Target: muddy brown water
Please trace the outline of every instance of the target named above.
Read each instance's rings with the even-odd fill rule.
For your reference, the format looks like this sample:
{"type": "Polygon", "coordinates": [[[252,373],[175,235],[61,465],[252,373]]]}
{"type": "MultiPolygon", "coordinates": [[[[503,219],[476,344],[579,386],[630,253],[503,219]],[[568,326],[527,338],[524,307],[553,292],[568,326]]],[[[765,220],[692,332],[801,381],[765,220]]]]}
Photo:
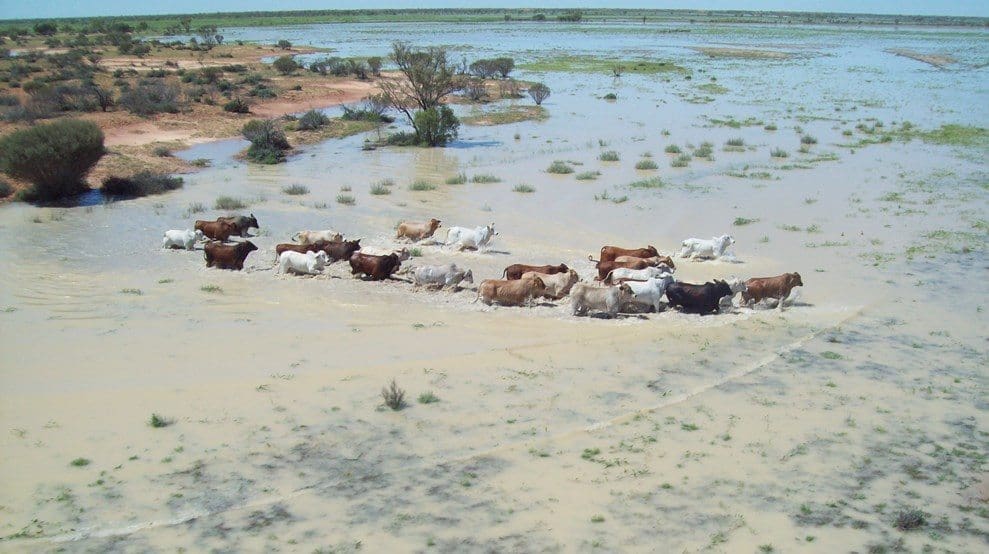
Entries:
{"type": "MultiPolygon", "coordinates": [[[[548,122],[468,129],[451,149],[360,149],[363,136],[308,147],[279,167],[254,167],[231,161],[227,145],[198,145],[195,157],[216,156],[216,166],[188,178],[184,189],[161,197],[66,209],[11,204],[0,208],[0,423],[1,549],[13,551],[270,550],[610,551],[703,550],[847,551],[888,548],[983,551],[989,539],[989,512],[978,487],[987,478],[986,203],[984,151],[911,142],[841,149],[841,131],[868,117],[889,117],[882,107],[839,116],[809,98],[803,111],[825,119],[806,122],[771,107],[741,106],[777,123],[780,131],[710,127],[702,115],[721,116],[733,103],[686,104],[653,78],[622,78],[623,101],[610,105],[592,96],[601,81],[556,75],[548,122]],[[415,291],[403,280],[375,283],[354,279],[340,262],[313,279],[274,275],[273,248],[299,229],[334,228],[377,248],[398,248],[391,231],[399,219],[432,217],[463,227],[495,223],[499,234],[485,251],[462,253],[431,244],[406,265],[453,262],[472,269],[476,280],[497,277],[509,263],[568,263],[587,280],[594,272],[586,258],[606,243],[677,251],[681,239],[731,232],[736,261],[677,262],[677,278],[694,282],[800,271],[805,285],[786,310],[744,309],[707,317],[667,312],[607,319],[571,317],[567,301],[520,309],[475,304],[475,291],[415,291]],[[161,232],[224,212],[187,213],[191,202],[210,207],[220,194],[245,198],[263,226],[243,273],[206,269],[200,252],[161,250],[161,232]],[[714,159],[671,169],[665,145],[714,142],[714,159]],[[544,173],[555,159],[573,160],[576,171],[601,171],[594,182],[544,173]],[[383,408],[380,389],[395,378],[408,405],[398,412],[383,408]],[[500,183],[444,185],[457,172],[496,174],[500,183]],[[819,139],[809,155],[798,154],[798,125],[819,139]],[[391,195],[369,196],[369,185],[387,177],[396,181],[391,195]],[[638,190],[627,183],[658,174],[664,187],[638,190]],[[636,171],[633,164],[649,151],[660,170],[636,171]],[[744,136],[745,152],[722,152],[725,139],[744,136]],[[280,189],[296,182],[310,187],[310,195],[286,196],[280,189]],[[337,205],[340,186],[351,186],[356,206],[337,205]],[[408,191],[417,178],[436,183],[434,192],[408,191]],[[919,529],[903,528],[912,509],[923,513],[919,529]],[[619,150],[620,162],[599,162],[601,149],[619,150]],[[792,157],[773,161],[768,151],[785,144],[792,157]],[[738,171],[770,173],[769,180],[732,177],[738,171]],[[161,429],[148,425],[153,412],[172,422],[161,429]],[[537,189],[532,195],[511,192],[522,181],[537,189]],[[594,200],[605,190],[628,201],[594,200]],[[758,221],[733,227],[736,216],[758,221]],[[837,160],[810,161],[829,151],[837,160]],[[439,402],[418,402],[429,391],[439,402]]],[[[719,82],[744,81],[755,62],[716,62],[719,82]]],[[[867,56],[810,58],[857,68],[867,56]]],[[[930,85],[928,69],[917,69],[912,82],[930,85]]]]}

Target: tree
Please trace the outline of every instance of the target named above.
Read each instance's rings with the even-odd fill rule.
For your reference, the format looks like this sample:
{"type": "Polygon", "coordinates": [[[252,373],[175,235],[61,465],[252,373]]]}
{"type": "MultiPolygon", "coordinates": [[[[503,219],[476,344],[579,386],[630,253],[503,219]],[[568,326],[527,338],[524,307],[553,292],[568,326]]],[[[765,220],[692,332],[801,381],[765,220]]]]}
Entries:
{"type": "Polygon", "coordinates": [[[540,105],[546,98],[550,96],[551,92],[550,88],[546,85],[542,83],[534,83],[529,87],[528,92],[537,105],[540,105]]]}
{"type": "Polygon", "coordinates": [[[207,50],[211,49],[222,42],[223,37],[217,33],[217,27],[214,25],[205,25],[197,28],[197,33],[202,39],[201,43],[207,50]]]}
{"type": "Polygon", "coordinates": [[[276,59],[273,63],[273,67],[283,75],[287,75],[298,69],[299,65],[298,64],[291,55],[285,55],[276,59]]]}
{"type": "Polygon", "coordinates": [[[95,84],[91,84],[90,89],[98,104],[103,112],[107,112],[109,107],[114,105],[113,93],[112,89],[102,87],[94,83],[95,84]]]}
{"type": "Polygon", "coordinates": [[[505,57],[500,57],[493,60],[493,64],[496,70],[501,76],[503,78],[508,78],[509,75],[514,68],[515,64],[513,58],[505,57]]]}
{"type": "Polygon", "coordinates": [[[275,164],[285,160],[285,151],[291,148],[284,133],[274,120],[253,120],[244,125],[242,132],[243,136],[252,143],[246,155],[250,160],[264,164],[275,164]]]}
{"type": "Polygon", "coordinates": [[[50,36],[54,35],[57,31],[57,27],[54,23],[45,22],[34,25],[34,30],[37,35],[50,36]]]}
{"type": "Polygon", "coordinates": [[[68,119],[40,125],[11,133],[0,140],[0,170],[16,178],[31,182],[34,186],[31,196],[33,200],[52,200],[81,193],[88,188],[85,182],[86,175],[105,153],[103,134],[94,122],[68,119]]]}
{"type": "Polygon", "coordinates": [[[437,110],[443,98],[462,87],[462,82],[454,64],[448,62],[446,50],[440,47],[430,47],[424,50],[416,50],[406,43],[397,40],[393,45],[392,59],[403,77],[380,81],[383,96],[392,108],[404,114],[412,125],[415,131],[417,142],[434,146],[446,143],[436,139],[449,135],[451,126],[454,138],[459,122],[451,111],[437,110]],[[442,124],[447,126],[446,131],[426,133],[427,129],[418,127],[421,124],[431,124],[434,120],[438,125],[442,124]],[[417,122],[416,111],[434,110],[432,114],[425,116],[417,122]]]}
{"type": "Polygon", "coordinates": [[[277,47],[283,50],[286,50],[291,49],[292,45],[288,40],[282,39],[277,42],[277,47]]]}

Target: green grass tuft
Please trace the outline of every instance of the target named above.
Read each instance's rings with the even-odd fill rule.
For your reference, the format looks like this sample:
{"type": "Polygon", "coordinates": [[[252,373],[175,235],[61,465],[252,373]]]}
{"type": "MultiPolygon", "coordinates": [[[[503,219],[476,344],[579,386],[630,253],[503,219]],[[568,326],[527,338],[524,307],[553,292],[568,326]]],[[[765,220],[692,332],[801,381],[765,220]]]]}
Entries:
{"type": "Polygon", "coordinates": [[[547,170],[548,173],[557,174],[569,174],[574,172],[573,167],[563,161],[557,160],[552,163],[547,170]]]}
{"type": "Polygon", "coordinates": [[[424,180],[418,180],[409,185],[409,191],[431,191],[437,189],[436,185],[424,180]]]}

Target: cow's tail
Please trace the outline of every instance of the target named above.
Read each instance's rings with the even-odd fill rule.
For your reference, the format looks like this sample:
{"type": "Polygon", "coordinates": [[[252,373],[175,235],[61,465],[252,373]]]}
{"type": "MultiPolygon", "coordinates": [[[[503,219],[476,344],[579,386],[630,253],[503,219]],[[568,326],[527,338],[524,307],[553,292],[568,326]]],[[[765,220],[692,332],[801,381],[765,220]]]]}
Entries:
{"type": "Polygon", "coordinates": [[[593,255],[591,254],[588,255],[588,260],[595,263],[600,263],[600,260],[597,260],[593,259],[593,255]]]}
{"type": "Polygon", "coordinates": [[[477,289],[477,293],[475,298],[472,302],[472,304],[477,302],[480,298],[481,291],[480,290],[480,286],[478,286],[477,289]]]}
{"type": "Polygon", "coordinates": [[[602,281],[603,283],[611,285],[612,281],[612,275],[614,271],[615,270],[613,270],[608,272],[608,273],[602,281]]]}
{"type": "Polygon", "coordinates": [[[508,269],[507,267],[503,270],[502,279],[505,279],[507,275],[507,269],[508,269]]]}

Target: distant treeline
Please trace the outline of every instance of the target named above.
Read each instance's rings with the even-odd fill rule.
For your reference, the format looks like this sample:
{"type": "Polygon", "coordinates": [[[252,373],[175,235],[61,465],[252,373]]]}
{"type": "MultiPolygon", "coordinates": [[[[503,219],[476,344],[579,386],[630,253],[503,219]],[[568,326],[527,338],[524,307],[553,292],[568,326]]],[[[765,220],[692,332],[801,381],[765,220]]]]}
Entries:
{"type": "Polygon", "coordinates": [[[463,9],[393,9],[284,11],[184,14],[80,18],[0,20],[0,30],[28,28],[43,21],[76,28],[90,26],[95,19],[105,24],[124,23],[145,34],[181,34],[203,25],[220,27],[249,27],[323,23],[379,22],[505,22],[524,21],[554,23],[596,22],[605,21],[706,23],[740,23],[850,25],[889,25],[989,27],[989,18],[977,17],[859,14],[792,12],[626,9],[530,9],[467,8],[463,9]]]}

